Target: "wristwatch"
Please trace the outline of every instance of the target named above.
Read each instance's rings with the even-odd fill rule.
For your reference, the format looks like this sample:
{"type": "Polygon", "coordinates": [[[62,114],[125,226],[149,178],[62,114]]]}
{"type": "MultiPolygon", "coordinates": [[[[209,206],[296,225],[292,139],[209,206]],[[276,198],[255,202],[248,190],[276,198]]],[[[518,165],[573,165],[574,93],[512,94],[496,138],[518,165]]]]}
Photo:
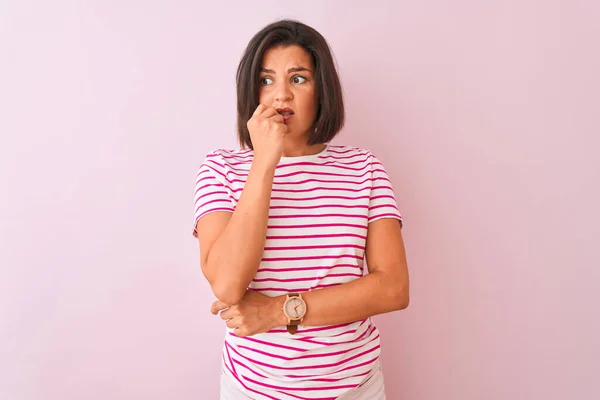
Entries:
{"type": "Polygon", "coordinates": [[[288,319],[287,329],[290,334],[296,334],[298,326],[302,323],[304,317],[307,309],[305,301],[299,293],[289,293],[286,297],[286,299],[282,310],[288,319]]]}

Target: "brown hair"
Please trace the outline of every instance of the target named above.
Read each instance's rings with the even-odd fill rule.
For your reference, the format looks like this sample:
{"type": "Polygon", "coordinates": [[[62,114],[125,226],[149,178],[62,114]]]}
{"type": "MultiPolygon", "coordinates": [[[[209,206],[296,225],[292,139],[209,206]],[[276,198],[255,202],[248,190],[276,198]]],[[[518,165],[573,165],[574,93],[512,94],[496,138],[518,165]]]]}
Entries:
{"type": "Polygon", "coordinates": [[[251,39],[238,66],[236,79],[237,89],[237,109],[238,139],[242,147],[253,149],[247,124],[259,103],[259,74],[264,53],[270,48],[281,46],[298,45],[307,51],[311,57],[315,68],[316,95],[318,100],[318,108],[308,145],[326,143],[333,139],[344,125],[344,109],[341,85],[331,52],[328,44],[322,35],[313,28],[294,20],[281,20],[266,26],[251,39]]]}

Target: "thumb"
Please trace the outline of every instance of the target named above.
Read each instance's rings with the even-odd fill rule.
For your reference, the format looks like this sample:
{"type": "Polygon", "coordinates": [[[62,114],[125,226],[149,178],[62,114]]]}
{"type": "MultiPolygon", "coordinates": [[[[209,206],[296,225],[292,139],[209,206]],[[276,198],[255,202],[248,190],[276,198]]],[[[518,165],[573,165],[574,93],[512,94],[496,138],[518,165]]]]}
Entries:
{"type": "Polygon", "coordinates": [[[229,307],[230,306],[223,302],[218,300],[218,301],[213,302],[211,306],[211,313],[214,315],[218,314],[219,312],[220,311],[229,307]]]}

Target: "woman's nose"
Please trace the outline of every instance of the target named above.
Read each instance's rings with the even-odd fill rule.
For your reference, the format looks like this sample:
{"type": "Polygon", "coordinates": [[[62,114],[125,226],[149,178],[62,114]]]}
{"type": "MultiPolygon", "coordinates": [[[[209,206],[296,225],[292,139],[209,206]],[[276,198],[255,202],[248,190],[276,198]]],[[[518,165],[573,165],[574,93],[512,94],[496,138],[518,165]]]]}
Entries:
{"type": "Polygon", "coordinates": [[[291,90],[288,83],[284,82],[279,84],[275,93],[275,100],[279,102],[284,102],[292,99],[293,97],[291,90]]]}

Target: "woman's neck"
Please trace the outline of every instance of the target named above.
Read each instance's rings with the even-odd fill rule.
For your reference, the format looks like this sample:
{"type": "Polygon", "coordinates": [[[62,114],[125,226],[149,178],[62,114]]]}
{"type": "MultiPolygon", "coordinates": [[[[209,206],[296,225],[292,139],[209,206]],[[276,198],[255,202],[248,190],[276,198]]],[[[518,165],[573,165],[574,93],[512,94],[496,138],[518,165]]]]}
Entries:
{"type": "Polygon", "coordinates": [[[294,157],[312,155],[317,154],[324,150],[326,146],[325,144],[320,144],[308,145],[306,140],[292,142],[291,138],[286,138],[284,144],[283,157],[294,157]]]}

